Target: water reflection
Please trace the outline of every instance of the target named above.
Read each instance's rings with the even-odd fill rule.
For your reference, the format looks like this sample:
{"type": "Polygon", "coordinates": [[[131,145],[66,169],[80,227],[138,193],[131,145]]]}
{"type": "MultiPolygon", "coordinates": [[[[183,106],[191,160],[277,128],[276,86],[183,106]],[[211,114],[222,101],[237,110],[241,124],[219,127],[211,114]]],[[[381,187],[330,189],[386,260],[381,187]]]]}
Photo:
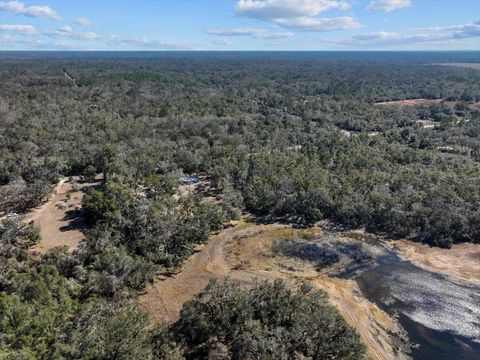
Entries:
{"type": "Polygon", "coordinates": [[[461,360],[480,360],[480,289],[456,284],[443,277],[418,268],[409,262],[403,261],[391,250],[386,250],[385,255],[379,257],[375,263],[364,267],[361,271],[347,272],[342,275],[356,278],[365,296],[370,300],[376,303],[388,313],[397,315],[401,324],[408,333],[410,339],[414,346],[411,354],[414,359],[461,360]]]}

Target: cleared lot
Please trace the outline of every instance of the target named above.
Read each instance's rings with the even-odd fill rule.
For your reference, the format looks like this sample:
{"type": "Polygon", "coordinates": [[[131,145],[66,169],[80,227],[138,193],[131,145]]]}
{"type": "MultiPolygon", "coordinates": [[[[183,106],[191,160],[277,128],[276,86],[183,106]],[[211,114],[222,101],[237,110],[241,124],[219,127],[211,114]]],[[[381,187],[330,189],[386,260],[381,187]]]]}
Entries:
{"type": "Polygon", "coordinates": [[[385,102],[381,102],[375,103],[375,106],[411,106],[426,105],[439,104],[445,101],[442,99],[409,99],[407,100],[389,101],[385,102]]]}
{"type": "Polygon", "coordinates": [[[43,254],[55,247],[62,246],[67,246],[71,252],[77,247],[79,243],[84,237],[83,231],[87,228],[81,208],[81,202],[84,195],[83,188],[97,185],[99,182],[91,183],[79,183],[77,179],[70,182],[63,180],[59,183],[54,194],[48,202],[26,214],[25,221],[31,223],[40,229],[41,241],[30,250],[31,254],[43,254]]]}

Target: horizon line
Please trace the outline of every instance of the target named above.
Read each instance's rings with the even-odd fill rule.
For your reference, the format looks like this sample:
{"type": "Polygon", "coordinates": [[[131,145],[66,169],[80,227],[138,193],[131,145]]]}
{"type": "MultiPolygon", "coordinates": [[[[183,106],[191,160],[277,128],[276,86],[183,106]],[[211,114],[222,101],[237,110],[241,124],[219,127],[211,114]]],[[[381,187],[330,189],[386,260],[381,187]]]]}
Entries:
{"type": "Polygon", "coordinates": [[[157,53],[177,53],[182,52],[214,53],[251,52],[262,52],[266,53],[275,52],[341,52],[480,52],[480,49],[447,50],[420,50],[406,49],[386,50],[374,49],[364,50],[356,49],[334,50],[84,50],[59,49],[55,50],[22,50],[4,49],[0,49],[0,53],[3,52],[40,52],[38,53],[47,52],[88,52],[92,53],[97,52],[134,52],[157,53]]]}

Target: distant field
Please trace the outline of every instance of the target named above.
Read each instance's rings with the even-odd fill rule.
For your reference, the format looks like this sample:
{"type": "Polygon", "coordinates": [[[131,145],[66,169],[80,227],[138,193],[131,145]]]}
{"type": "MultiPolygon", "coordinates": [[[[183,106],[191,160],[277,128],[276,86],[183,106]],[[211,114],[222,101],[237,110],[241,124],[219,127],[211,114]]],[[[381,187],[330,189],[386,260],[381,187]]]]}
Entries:
{"type": "Polygon", "coordinates": [[[449,66],[464,68],[468,68],[478,70],[480,70],[480,63],[438,63],[432,65],[449,66]]]}
{"type": "Polygon", "coordinates": [[[376,106],[410,106],[425,105],[438,104],[444,102],[444,100],[442,99],[409,99],[405,100],[389,101],[375,103],[376,106]]]}

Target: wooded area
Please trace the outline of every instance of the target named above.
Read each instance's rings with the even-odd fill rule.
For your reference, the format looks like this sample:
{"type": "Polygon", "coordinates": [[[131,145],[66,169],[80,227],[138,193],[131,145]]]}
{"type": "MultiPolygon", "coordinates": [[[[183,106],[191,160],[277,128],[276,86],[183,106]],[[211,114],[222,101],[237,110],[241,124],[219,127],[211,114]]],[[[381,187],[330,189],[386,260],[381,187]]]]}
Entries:
{"type": "Polygon", "coordinates": [[[126,54],[0,54],[0,67],[0,213],[21,213],[42,203],[60,177],[81,175],[88,179],[103,173],[103,185],[86,193],[82,206],[91,228],[73,255],[59,248],[38,259],[27,257],[28,247],[39,239],[36,231],[17,220],[7,219],[0,224],[0,359],[224,359],[277,358],[358,359],[365,353],[356,334],[326,302],[322,294],[302,287],[291,293],[283,284],[262,284],[249,292],[228,284],[213,284],[183,311],[181,319],[169,328],[150,327],[148,318],[128,301],[162,270],[175,268],[213,233],[246,211],[260,221],[287,221],[303,227],[325,219],[348,229],[361,227],[395,238],[405,238],[447,248],[457,242],[480,242],[480,70],[429,65],[442,62],[474,62],[476,53],[287,54],[243,53],[146,55],[126,54]],[[218,201],[205,201],[202,195],[175,196],[183,174],[203,174],[218,201]],[[374,106],[378,102],[419,98],[445,100],[436,104],[412,106],[374,106]],[[264,297],[283,317],[272,318],[258,299],[264,297]],[[332,320],[337,325],[334,332],[329,326],[332,320]],[[240,305],[247,313],[237,314],[240,305]],[[295,332],[307,334],[300,340],[295,332]]]}

